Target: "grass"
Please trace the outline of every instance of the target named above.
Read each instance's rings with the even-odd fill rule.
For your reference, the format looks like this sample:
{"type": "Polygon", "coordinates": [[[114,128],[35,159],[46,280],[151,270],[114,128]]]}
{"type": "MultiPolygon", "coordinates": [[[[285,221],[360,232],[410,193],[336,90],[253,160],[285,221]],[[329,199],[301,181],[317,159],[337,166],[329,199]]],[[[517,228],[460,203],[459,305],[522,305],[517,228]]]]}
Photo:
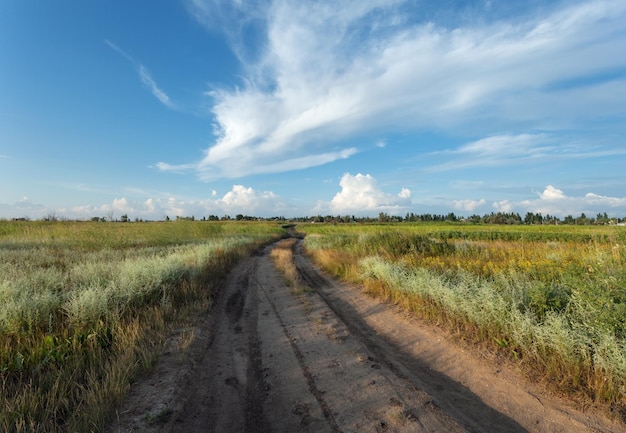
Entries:
{"type": "Polygon", "coordinates": [[[287,283],[292,289],[293,292],[299,294],[307,291],[307,287],[303,283],[294,261],[294,256],[293,251],[298,241],[296,238],[289,238],[281,241],[275,245],[270,254],[272,260],[279,271],[281,272],[287,283]]]}
{"type": "Polygon", "coordinates": [[[158,352],[170,329],[181,324],[192,323],[210,306],[212,291],[233,264],[262,245],[285,235],[277,225],[258,223],[171,222],[166,223],[22,222],[4,222],[0,223],[0,339],[0,430],[18,432],[102,431],[115,406],[127,391],[133,378],[154,365],[158,352]]]}
{"type": "Polygon", "coordinates": [[[471,341],[480,342],[508,355],[525,366],[528,372],[549,382],[553,387],[574,397],[606,407],[612,415],[626,420],[626,233],[620,227],[467,226],[447,224],[404,224],[400,225],[305,225],[298,228],[306,233],[305,246],[318,263],[336,276],[362,284],[367,291],[399,304],[418,315],[453,330],[471,341]]]}

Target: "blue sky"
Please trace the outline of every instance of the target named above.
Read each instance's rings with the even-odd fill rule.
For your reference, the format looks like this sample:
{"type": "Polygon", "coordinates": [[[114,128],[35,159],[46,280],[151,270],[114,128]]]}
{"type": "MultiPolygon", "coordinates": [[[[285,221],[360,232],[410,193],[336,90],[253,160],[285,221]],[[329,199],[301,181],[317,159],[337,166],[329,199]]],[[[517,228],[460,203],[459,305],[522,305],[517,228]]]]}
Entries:
{"type": "Polygon", "coordinates": [[[557,1],[461,0],[424,1],[378,0],[300,2],[227,0],[137,1],[98,2],[5,0],[0,6],[0,218],[56,216],[85,219],[95,216],[158,219],[166,217],[246,214],[263,216],[362,215],[454,212],[458,215],[530,211],[559,216],[604,213],[626,218],[626,3],[622,0],[557,1]]]}

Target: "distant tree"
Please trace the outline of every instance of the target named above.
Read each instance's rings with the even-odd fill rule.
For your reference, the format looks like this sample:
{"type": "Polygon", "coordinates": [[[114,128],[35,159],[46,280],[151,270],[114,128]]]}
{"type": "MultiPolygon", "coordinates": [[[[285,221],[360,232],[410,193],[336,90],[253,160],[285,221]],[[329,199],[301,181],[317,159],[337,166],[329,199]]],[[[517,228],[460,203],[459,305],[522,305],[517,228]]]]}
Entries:
{"type": "Polygon", "coordinates": [[[55,222],[58,221],[58,218],[55,212],[53,211],[49,213],[48,214],[48,215],[42,219],[45,221],[55,222]]]}
{"type": "Polygon", "coordinates": [[[451,212],[446,216],[445,220],[451,222],[456,222],[457,220],[457,219],[456,215],[452,212],[451,212]]]}

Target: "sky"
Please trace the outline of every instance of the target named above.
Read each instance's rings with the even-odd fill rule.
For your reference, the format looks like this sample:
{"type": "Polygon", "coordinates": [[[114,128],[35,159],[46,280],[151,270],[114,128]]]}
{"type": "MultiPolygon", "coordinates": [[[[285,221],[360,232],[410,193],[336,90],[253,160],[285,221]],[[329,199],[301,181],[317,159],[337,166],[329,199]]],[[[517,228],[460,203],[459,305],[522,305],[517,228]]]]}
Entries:
{"type": "Polygon", "coordinates": [[[293,1],[271,0],[115,0],[104,2],[4,0],[0,3],[0,218],[105,218],[156,219],[179,216],[237,215],[272,216],[356,215],[361,216],[424,214],[484,215],[493,212],[539,213],[560,216],[605,213],[612,217],[626,218],[626,3],[622,0],[417,0],[293,1]]]}

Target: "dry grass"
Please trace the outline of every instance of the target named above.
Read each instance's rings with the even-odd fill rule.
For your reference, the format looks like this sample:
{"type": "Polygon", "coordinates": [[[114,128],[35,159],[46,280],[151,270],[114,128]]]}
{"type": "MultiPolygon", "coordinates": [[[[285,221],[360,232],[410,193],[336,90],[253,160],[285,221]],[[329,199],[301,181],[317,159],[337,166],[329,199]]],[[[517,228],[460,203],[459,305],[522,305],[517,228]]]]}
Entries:
{"type": "Polygon", "coordinates": [[[306,292],[308,288],[303,282],[295,264],[293,251],[298,241],[296,238],[289,238],[278,242],[271,251],[270,256],[275,265],[284,277],[287,283],[292,289],[293,292],[298,294],[306,292]]]}
{"type": "MultiPolygon", "coordinates": [[[[212,291],[231,266],[264,243],[279,238],[283,231],[267,224],[165,223],[120,224],[112,223],[20,223],[0,222],[0,331],[0,431],[23,432],[101,431],[135,376],[155,365],[157,355],[171,329],[193,324],[210,305],[212,291]]],[[[181,350],[194,338],[191,333],[181,339],[181,350]]]]}
{"type": "Polygon", "coordinates": [[[553,229],[525,227],[514,230],[494,227],[478,229],[471,227],[465,233],[457,227],[417,227],[409,225],[404,229],[393,225],[387,230],[350,226],[304,227],[315,233],[304,241],[307,251],[320,266],[337,277],[362,284],[369,293],[398,304],[418,315],[463,335],[464,339],[481,343],[522,363],[534,378],[543,377],[546,382],[577,400],[605,406],[611,415],[626,420],[626,249],[626,234],[614,228],[595,228],[583,232],[577,227],[553,229]]]}

